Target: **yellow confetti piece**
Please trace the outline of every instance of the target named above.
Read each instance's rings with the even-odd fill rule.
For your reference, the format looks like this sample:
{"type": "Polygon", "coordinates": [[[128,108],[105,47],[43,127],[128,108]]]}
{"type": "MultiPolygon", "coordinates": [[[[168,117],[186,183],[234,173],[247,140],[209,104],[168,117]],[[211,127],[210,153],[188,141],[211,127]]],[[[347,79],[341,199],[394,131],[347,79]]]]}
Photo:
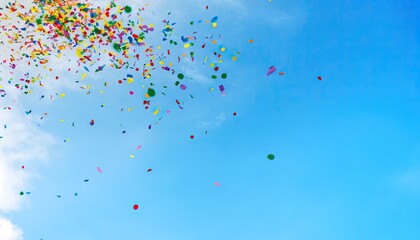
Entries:
{"type": "Polygon", "coordinates": [[[136,157],[133,155],[128,156],[133,159],[136,157]]]}
{"type": "Polygon", "coordinates": [[[221,52],[225,52],[226,48],[225,50],[225,47],[223,47],[219,50],[221,50],[221,52]]]}
{"type": "Polygon", "coordinates": [[[76,49],[76,56],[80,58],[82,57],[82,50],[80,47],[76,49]]]}
{"type": "Polygon", "coordinates": [[[105,92],[102,90],[99,91],[101,95],[102,94],[105,92]]]}
{"type": "Polygon", "coordinates": [[[61,98],[65,97],[66,94],[65,93],[61,93],[59,97],[61,98]]]}
{"type": "Polygon", "coordinates": [[[127,81],[128,84],[130,84],[134,82],[134,79],[132,78],[128,78],[127,81]]]}
{"type": "Polygon", "coordinates": [[[232,56],[232,60],[235,61],[237,61],[237,57],[236,56],[232,56]]]}
{"type": "Polygon", "coordinates": [[[211,88],[210,87],[209,92],[211,92],[215,89],[213,88],[211,88]]]}
{"type": "Polygon", "coordinates": [[[184,49],[185,47],[186,49],[190,47],[190,44],[189,43],[185,43],[184,45],[184,49]]]}
{"type": "Polygon", "coordinates": [[[84,73],[83,75],[82,73],[82,80],[84,80],[86,78],[87,74],[88,73],[84,73]]]}
{"type": "Polygon", "coordinates": [[[213,22],[212,25],[213,28],[216,28],[217,27],[217,23],[215,22],[213,22]]]}
{"type": "Polygon", "coordinates": [[[159,113],[159,109],[157,109],[152,113],[155,115],[157,115],[159,113]]]}
{"type": "Polygon", "coordinates": [[[60,122],[62,122],[62,123],[66,121],[63,119],[61,119],[60,122]]]}
{"type": "Polygon", "coordinates": [[[214,38],[211,43],[213,44],[217,44],[215,43],[217,42],[214,38]]]}
{"type": "Polygon", "coordinates": [[[163,65],[164,63],[163,59],[162,61],[161,59],[159,62],[160,65],[163,65]]]}

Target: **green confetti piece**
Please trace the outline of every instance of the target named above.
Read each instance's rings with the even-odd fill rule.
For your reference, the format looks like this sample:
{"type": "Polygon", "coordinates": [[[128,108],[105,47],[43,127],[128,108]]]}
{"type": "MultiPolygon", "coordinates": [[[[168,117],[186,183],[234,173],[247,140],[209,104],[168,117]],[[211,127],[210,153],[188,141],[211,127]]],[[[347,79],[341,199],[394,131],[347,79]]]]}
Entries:
{"type": "Polygon", "coordinates": [[[125,5],[124,10],[126,13],[131,13],[132,12],[132,8],[130,6],[126,6],[125,5]]]}
{"type": "Polygon", "coordinates": [[[150,97],[154,97],[156,94],[155,90],[151,88],[149,88],[147,92],[147,93],[150,97]]]}
{"type": "Polygon", "coordinates": [[[118,43],[114,43],[113,46],[114,49],[118,52],[122,51],[121,50],[120,45],[118,43]]]}

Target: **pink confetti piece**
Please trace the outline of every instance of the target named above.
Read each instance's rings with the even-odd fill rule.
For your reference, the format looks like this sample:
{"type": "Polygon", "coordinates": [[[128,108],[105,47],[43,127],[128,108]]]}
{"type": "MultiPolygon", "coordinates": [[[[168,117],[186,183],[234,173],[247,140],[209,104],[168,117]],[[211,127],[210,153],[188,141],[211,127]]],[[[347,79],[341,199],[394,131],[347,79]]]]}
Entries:
{"type": "Polygon", "coordinates": [[[276,67],[273,66],[269,67],[269,68],[267,72],[267,76],[268,76],[275,72],[276,71],[276,67]]]}
{"type": "Polygon", "coordinates": [[[213,183],[216,185],[214,186],[220,187],[220,183],[218,182],[213,183]]]}
{"type": "Polygon", "coordinates": [[[102,169],[99,167],[97,167],[97,171],[100,173],[102,173],[102,169]]]}

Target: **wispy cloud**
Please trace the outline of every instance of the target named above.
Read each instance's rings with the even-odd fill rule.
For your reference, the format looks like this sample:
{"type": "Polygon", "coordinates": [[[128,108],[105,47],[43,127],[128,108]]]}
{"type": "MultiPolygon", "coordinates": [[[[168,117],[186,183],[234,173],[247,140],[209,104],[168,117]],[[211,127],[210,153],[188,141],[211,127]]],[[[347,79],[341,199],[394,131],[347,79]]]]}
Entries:
{"type": "Polygon", "coordinates": [[[48,158],[49,154],[49,148],[54,142],[54,138],[49,134],[36,128],[36,124],[34,124],[34,120],[24,114],[24,110],[17,106],[11,109],[13,110],[1,109],[0,127],[1,125],[0,137],[0,164],[0,211],[18,210],[21,206],[24,200],[18,193],[27,188],[31,175],[31,171],[26,169],[21,168],[26,164],[30,164],[37,160],[44,160],[48,158]]]}
{"type": "Polygon", "coordinates": [[[407,171],[403,173],[398,175],[396,178],[396,183],[397,187],[402,188],[415,192],[420,193],[420,169],[415,169],[413,170],[407,171]]]}
{"type": "Polygon", "coordinates": [[[5,240],[22,240],[23,238],[23,234],[22,230],[7,219],[3,218],[0,217],[0,239],[5,240]]]}
{"type": "MultiPolygon", "coordinates": [[[[34,123],[34,119],[29,116],[25,116],[24,110],[14,104],[12,110],[4,109],[0,109],[0,137],[0,208],[0,213],[18,210],[25,204],[25,197],[20,195],[21,191],[26,192],[30,187],[30,182],[33,178],[35,174],[29,167],[35,161],[42,161],[47,159],[49,155],[49,148],[55,142],[51,135],[36,128],[34,123]]],[[[4,218],[0,218],[0,240],[16,240],[23,239],[22,231],[8,220],[4,218]]]]}
{"type": "Polygon", "coordinates": [[[225,113],[220,113],[220,114],[213,118],[212,120],[208,121],[201,121],[197,122],[196,126],[197,128],[206,129],[213,127],[217,127],[221,125],[222,123],[226,121],[226,117],[225,113]]]}

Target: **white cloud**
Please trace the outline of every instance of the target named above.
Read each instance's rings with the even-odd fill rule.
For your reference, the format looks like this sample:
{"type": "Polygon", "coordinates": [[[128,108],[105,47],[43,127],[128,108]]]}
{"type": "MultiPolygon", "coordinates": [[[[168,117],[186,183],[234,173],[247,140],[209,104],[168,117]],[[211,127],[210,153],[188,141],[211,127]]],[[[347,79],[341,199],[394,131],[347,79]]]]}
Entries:
{"type": "Polygon", "coordinates": [[[27,169],[23,169],[20,167],[31,163],[36,160],[45,160],[49,154],[48,148],[53,144],[53,137],[50,135],[36,128],[36,124],[34,124],[34,119],[24,115],[24,111],[17,106],[11,110],[1,109],[0,120],[1,127],[0,136],[0,162],[0,211],[5,211],[18,210],[21,206],[24,200],[19,194],[20,191],[24,191],[28,186],[28,182],[31,177],[31,171],[27,169]]]}
{"type": "MultiPolygon", "coordinates": [[[[49,148],[54,142],[54,137],[36,128],[35,119],[30,115],[25,115],[24,110],[19,107],[16,103],[10,103],[12,110],[0,108],[0,200],[0,212],[6,212],[18,210],[25,205],[25,196],[21,196],[19,192],[30,192],[30,182],[33,178],[35,174],[29,167],[36,161],[42,161],[47,159],[49,155],[49,148]],[[24,170],[21,166],[25,166],[24,170]]],[[[22,231],[8,220],[4,218],[0,218],[0,240],[16,240],[23,239],[22,231]]]]}
{"type": "Polygon", "coordinates": [[[23,238],[23,234],[22,230],[7,219],[3,218],[0,217],[0,239],[3,240],[22,240],[23,238]]]}
{"type": "Polygon", "coordinates": [[[220,126],[222,123],[226,121],[226,116],[224,113],[220,113],[220,114],[216,116],[216,117],[209,121],[201,121],[197,122],[196,127],[202,129],[206,129],[220,126]]]}

